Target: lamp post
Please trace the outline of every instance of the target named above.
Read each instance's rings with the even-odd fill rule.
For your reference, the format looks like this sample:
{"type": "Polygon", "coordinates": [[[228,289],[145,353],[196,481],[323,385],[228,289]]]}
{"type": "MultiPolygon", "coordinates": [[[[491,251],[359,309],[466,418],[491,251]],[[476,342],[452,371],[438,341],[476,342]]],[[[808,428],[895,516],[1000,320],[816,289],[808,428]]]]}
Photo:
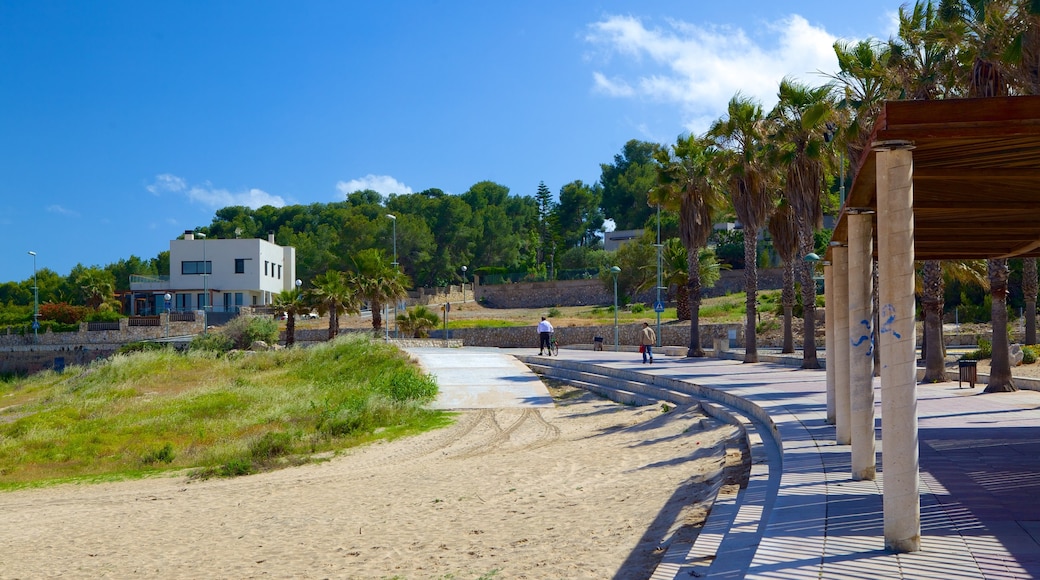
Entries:
{"type": "Polygon", "coordinates": [[[34,283],[33,287],[34,291],[34,305],[32,326],[34,334],[34,342],[38,342],[38,334],[39,324],[38,319],[39,315],[38,312],[38,285],[36,255],[37,257],[36,251],[28,251],[28,254],[33,257],[33,279],[34,283]]]}
{"type": "Polygon", "coordinates": [[[208,309],[210,300],[208,292],[208,270],[206,258],[206,234],[199,232],[195,236],[202,238],[203,243],[202,246],[203,250],[202,273],[204,285],[203,300],[203,321],[204,323],[203,334],[207,334],[208,324],[208,309]]]}
{"type": "Polygon", "coordinates": [[[169,338],[170,334],[170,317],[171,303],[172,297],[171,293],[168,292],[164,294],[164,305],[167,317],[166,332],[166,338],[169,338]]]}
{"type": "Polygon", "coordinates": [[[461,268],[462,273],[462,277],[463,303],[467,302],[466,301],[466,278],[467,266],[463,265],[461,268]]]}
{"type": "Polygon", "coordinates": [[[656,313],[656,346],[661,347],[661,308],[664,306],[661,300],[662,280],[662,248],[661,239],[660,204],[657,204],[657,235],[656,239],[657,261],[657,275],[655,313],[656,313]]]}
{"type": "MultiPolygon", "coordinates": [[[[397,216],[393,214],[386,214],[386,217],[392,221],[393,227],[393,233],[392,237],[393,241],[393,257],[392,266],[397,270],[399,266],[397,256],[396,219],[397,221],[397,216]]],[[[397,314],[397,301],[395,298],[394,311],[395,333],[396,338],[398,335],[397,322],[396,318],[397,314]]],[[[389,320],[386,323],[386,339],[389,340],[389,320]]],[[[387,304],[384,309],[388,317],[389,313],[389,307],[387,304]]]]}
{"type": "Polygon", "coordinates": [[[803,261],[807,262],[810,269],[811,277],[815,284],[818,279],[816,273],[816,264],[821,262],[821,257],[814,252],[811,252],[803,257],[803,261]]]}
{"type": "Polygon", "coordinates": [[[610,270],[613,278],[614,298],[614,340],[615,352],[619,352],[619,339],[618,316],[618,295],[617,284],[618,276],[621,270],[618,266],[612,266],[610,270]]]}

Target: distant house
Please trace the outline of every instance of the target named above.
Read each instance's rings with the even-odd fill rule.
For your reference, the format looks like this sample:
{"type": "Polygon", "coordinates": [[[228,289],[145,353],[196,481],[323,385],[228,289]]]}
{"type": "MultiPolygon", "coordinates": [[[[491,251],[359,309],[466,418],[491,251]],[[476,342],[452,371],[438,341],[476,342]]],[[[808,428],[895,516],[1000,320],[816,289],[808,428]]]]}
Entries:
{"type": "Polygon", "coordinates": [[[207,239],[197,236],[191,231],[185,231],[183,238],[170,241],[170,276],[130,276],[130,313],[136,315],[156,314],[165,311],[165,294],[171,294],[170,308],[175,311],[206,310],[210,312],[236,313],[242,306],[261,306],[270,304],[274,295],[294,287],[296,276],[295,248],[276,245],[273,233],[266,239],[207,239]]]}
{"type": "Polygon", "coordinates": [[[604,233],[604,250],[609,251],[614,251],[624,244],[641,237],[643,233],[644,229],[636,229],[632,230],[616,230],[604,233]]]}

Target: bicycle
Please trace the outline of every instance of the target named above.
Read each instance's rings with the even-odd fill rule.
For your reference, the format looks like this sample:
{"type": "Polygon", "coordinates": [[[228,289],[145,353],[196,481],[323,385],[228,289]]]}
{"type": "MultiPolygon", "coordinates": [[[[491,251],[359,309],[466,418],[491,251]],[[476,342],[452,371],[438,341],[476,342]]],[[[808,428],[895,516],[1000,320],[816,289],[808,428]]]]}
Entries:
{"type": "Polygon", "coordinates": [[[550,336],[549,350],[550,356],[559,356],[559,345],[554,332],[550,336]]]}

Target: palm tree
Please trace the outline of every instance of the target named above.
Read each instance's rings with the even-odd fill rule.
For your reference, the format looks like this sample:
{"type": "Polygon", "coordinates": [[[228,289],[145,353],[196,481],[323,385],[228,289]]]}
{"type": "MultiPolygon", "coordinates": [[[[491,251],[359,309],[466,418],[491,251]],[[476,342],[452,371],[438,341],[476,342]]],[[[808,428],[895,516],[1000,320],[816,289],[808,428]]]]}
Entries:
{"type": "Polygon", "coordinates": [[[680,221],[680,238],[687,251],[688,285],[691,320],[690,339],[687,357],[703,357],[705,353],[701,344],[699,328],[699,312],[702,284],[699,265],[699,250],[705,246],[712,232],[714,215],[724,202],[724,198],[710,176],[710,168],[717,151],[708,139],[691,136],[680,136],[672,147],[658,150],[653,157],[659,162],[658,173],[659,186],[650,191],[654,202],[670,209],[678,209],[680,221]]]}
{"type": "Polygon", "coordinates": [[[1037,306],[1038,283],[1037,262],[1036,258],[1024,258],[1023,263],[1022,285],[1025,303],[1025,344],[1036,344],[1036,328],[1037,306]]]}
{"type": "Polygon", "coordinates": [[[1021,42],[1025,21],[1020,16],[1018,2],[1011,0],[940,0],[938,13],[943,26],[943,38],[956,49],[956,76],[954,80],[959,88],[965,89],[968,97],[980,98],[1004,96],[1008,95],[1010,82],[1013,78],[1016,58],[1020,53],[1021,42]]]}
{"type": "Polygon", "coordinates": [[[1008,261],[1005,257],[1001,259],[989,259],[987,262],[992,303],[991,308],[992,330],[992,354],[989,381],[984,392],[988,393],[1003,392],[1011,392],[1017,390],[1011,375],[1009,345],[1007,330],[1008,315],[1006,302],[1008,286],[1008,261]]]}
{"type": "MultiPolygon", "coordinates": [[[[822,209],[821,200],[824,183],[825,167],[829,160],[829,149],[825,145],[824,133],[826,124],[835,113],[829,86],[813,87],[785,78],[779,85],[779,101],[771,115],[778,126],[772,141],[775,163],[784,170],[783,195],[793,209],[798,226],[799,252],[803,257],[814,251],[814,232],[822,226],[822,209]]],[[[819,369],[815,341],[815,313],[816,287],[810,262],[801,261],[800,275],[802,288],[804,331],[802,369],[819,369]]]]}
{"type": "Polygon", "coordinates": [[[924,341],[922,346],[926,363],[926,370],[922,382],[944,382],[948,379],[945,370],[945,357],[942,335],[942,315],[944,308],[944,287],[940,260],[929,260],[924,262],[921,273],[922,286],[921,295],[921,302],[924,320],[924,341]]]}
{"type": "Polygon", "coordinates": [[[942,330],[942,320],[944,309],[944,295],[947,280],[977,285],[985,289],[989,288],[984,262],[980,260],[924,261],[919,276],[915,277],[915,290],[920,294],[924,319],[924,339],[922,345],[926,367],[923,382],[941,382],[947,380],[945,369],[945,351],[942,330]]]}
{"type": "Polygon", "coordinates": [[[429,336],[429,330],[436,327],[440,322],[440,317],[424,305],[419,305],[397,316],[398,325],[403,331],[412,333],[414,338],[425,338],[429,336]]]}
{"type": "Polygon", "coordinates": [[[738,93],[729,101],[726,117],[715,122],[708,132],[721,148],[717,168],[721,181],[727,186],[734,210],[743,227],[745,262],[745,363],[758,362],[756,327],[758,282],[757,263],[757,240],[759,231],[765,226],[775,206],[776,195],[774,172],[767,161],[764,149],[767,135],[766,121],[760,104],[738,93]]]}
{"type": "Polygon", "coordinates": [[[768,227],[773,241],[773,245],[783,262],[784,267],[781,300],[784,316],[784,328],[782,353],[795,353],[792,326],[793,312],[796,301],[794,268],[798,260],[798,227],[796,217],[790,204],[783,200],[769,220],[768,227]]]}
{"type": "Polygon", "coordinates": [[[339,333],[339,315],[344,313],[357,314],[360,310],[360,296],[351,282],[351,277],[343,272],[329,270],[314,279],[312,288],[308,293],[310,302],[323,314],[327,313],[329,317],[328,336],[329,340],[334,339],[339,333]]]}
{"type": "Polygon", "coordinates": [[[103,305],[111,303],[114,299],[114,292],[115,282],[112,274],[97,267],[91,267],[82,271],[76,279],[76,283],[83,293],[85,306],[98,311],[103,305]]]}
{"type": "Polygon", "coordinates": [[[273,296],[272,305],[276,312],[283,312],[287,315],[286,324],[286,335],[285,346],[290,347],[294,345],[295,341],[295,322],[298,315],[310,312],[311,308],[306,302],[304,293],[297,288],[289,290],[284,290],[273,296]]]}
{"type": "Polygon", "coordinates": [[[382,251],[378,249],[367,249],[356,253],[351,260],[353,272],[352,283],[356,293],[368,302],[372,313],[372,327],[376,332],[381,328],[383,320],[381,311],[384,305],[403,298],[407,295],[407,286],[410,282],[407,276],[402,272],[392,267],[386,259],[382,251]]]}
{"type": "MultiPolygon", "coordinates": [[[[687,253],[686,249],[679,238],[669,238],[663,242],[662,261],[662,282],[667,289],[676,286],[676,300],[677,320],[686,321],[691,319],[689,301],[688,287],[686,283],[689,279],[687,253]]],[[[700,251],[699,260],[699,273],[702,287],[713,287],[720,278],[720,273],[723,268],[729,269],[729,264],[724,265],[719,262],[713,249],[705,248],[700,251]]],[[[639,287],[640,291],[651,289],[656,285],[656,278],[649,279],[639,287]]]]}
{"type": "MultiPolygon", "coordinates": [[[[946,27],[944,31],[947,40],[956,46],[960,74],[957,80],[969,97],[981,98],[1005,96],[1009,94],[1010,84],[1015,78],[1016,62],[1021,61],[1022,49],[1030,23],[1035,24],[1035,17],[1040,8],[1034,8],[1031,2],[1020,3],[1014,0],[940,0],[939,14],[946,27]]],[[[1005,392],[1017,390],[1011,378],[1010,355],[1008,350],[1006,301],[1008,269],[1006,258],[990,258],[987,264],[992,302],[991,324],[993,337],[990,379],[985,392],[1005,392]]]]}

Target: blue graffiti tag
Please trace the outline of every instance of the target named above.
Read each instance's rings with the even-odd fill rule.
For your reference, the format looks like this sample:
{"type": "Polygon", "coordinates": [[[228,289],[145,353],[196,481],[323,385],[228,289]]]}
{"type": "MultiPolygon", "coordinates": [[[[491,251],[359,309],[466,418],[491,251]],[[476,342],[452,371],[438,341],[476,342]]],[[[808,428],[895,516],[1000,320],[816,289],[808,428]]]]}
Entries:
{"type": "Polygon", "coordinates": [[[891,332],[896,339],[900,339],[901,335],[892,328],[892,326],[896,318],[896,311],[893,305],[888,304],[881,308],[881,316],[884,320],[880,329],[880,333],[884,333],[891,332]]]}
{"type": "Polygon", "coordinates": [[[858,347],[865,342],[869,342],[869,346],[865,355],[868,357],[873,357],[873,348],[874,346],[872,338],[873,334],[871,324],[869,320],[861,320],[860,324],[865,328],[865,334],[860,336],[855,340],[850,341],[853,348],[854,347],[858,347]]]}

